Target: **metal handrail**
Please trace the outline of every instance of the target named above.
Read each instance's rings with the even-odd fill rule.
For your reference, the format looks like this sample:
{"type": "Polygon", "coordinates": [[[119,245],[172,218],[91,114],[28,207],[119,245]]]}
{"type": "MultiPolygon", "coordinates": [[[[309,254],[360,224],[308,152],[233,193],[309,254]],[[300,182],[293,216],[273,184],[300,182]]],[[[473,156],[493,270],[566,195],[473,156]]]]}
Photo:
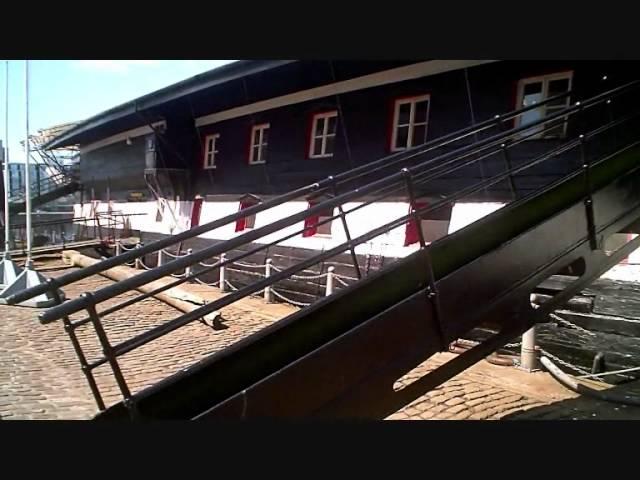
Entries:
{"type": "MultiPolygon", "coordinates": [[[[7,298],[9,304],[18,303],[43,293],[52,288],[59,288],[87,277],[126,263],[148,254],[198,236],[262,211],[310,194],[318,194],[329,189],[333,189],[359,178],[397,165],[447,145],[494,127],[503,125],[506,121],[516,118],[528,111],[539,108],[549,103],[569,96],[571,92],[565,93],[548,99],[538,104],[511,111],[493,118],[451,133],[411,149],[393,154],[367,164],[300,188],[221,218],[166,238],[150,243],[135,251],[123,253],[83,269],[68,273],[56,278],[50,287],[42,284],[7,298]]],[[[579,108],[584,108],[604,97],[613,97],[635,86],[640,81],[635,81],[610,90],[583,103],[579,108]]],[[[575,113],[579,107],[570,107],[564,110],[535,123],[535,125],[543,124],[553,119],[575,113]]],[[[330,206],[328,202],[323,202],[305,212],[307,217],[330,206]]],[[[534,124],[529,124],[522,132],[534,124]]],[[[236,238],[245,238],[242,235],[236,238]]]]}
{"type": "MultiPolygon", "coordinates": [[[[139,347],[209,314],[263,289],[315,264],[332,257],[342,252],[348,247],[345,242],[331,249],[309,258],[290,267],[240,289],[225,296],[136,336],[112,347],[112,354],[116,357],[123,355],[139,347]]],[[[429,207],[418,210],[422,213],[437,210],[453,200],[464,197],[472,193],[505,180],[509,175],[523,171],[555,156],[556,152],[541,156],[526,164],[509,170],[458,192],[450,198],[445,199],[429,207]]],[[[52,308],[42,314],[41,318],[44,323],[57,319],[48,317],[47,313],[54,313],[59,318],[87,308],[93,308],[101,300],[95,295],[100,291],[84,295],[81,299],[85,305],[78,309],[70,308],[70,302],[52,308]]],[[[415,213],[409,213],[354,239],[352,243],[361,244],[379,235],[404,224],[413,217],[415,213]]],[[[605,127],[600,127],[587,134],[581,139],[568,142],[569,148],[575,148],[580,146],[582,142],[602,133],[609,129],[605,127]]],[[[169,289],[180,283],[184,283],[187,279],[181,279],[171,284],[160,287],[157,291],[169,289]]],[[[220,262],[217,266],[233,263],[235,259],[230,259],[224,262],[220,262]]],[[[564,145],[554,150],[566,150],[568,146],[564,145]]],[[[623,120],[612,122],[612,126],[619,125],[623,120]]],[[[100,363],[105,363],[108,357],[103,357],[100,363]]],[[[91,320],[87,318],[80,323],[86,323],[91,320]]],[[[190,276],[196,276],[204,272],[199,272],[190,276]]],[[[326,218],[321,224],[331,220],[326,218]]],[[[127,301],[127,306],[135,302],[127,301]]],[[[109,313],[116,311],[110,307],[109,313]]],[[[633,116],[628,116],[625,120],[629,120],[633,116]]],[[[140,296],[147,298],[150,294],[140,296]]],[[[102,290],[110,289],[113,285],[102,290]]],[[[637,112],[633,117],[638,116],[637,112]]]]}
{"type": "MultiPolygon", "coordinates": [[[[334,208],[360,196],[375,192],[394,183],[403,183],[406,173],[398,172],[354,190],[343,193],[320,203],[306,210],[240,235],[225,242],[198,251],[189,256],[176,259],[161,266],[100,290],[94,292],[94,300],[98,303],[172,273],[180,271],[205,259],[231,250],[304,220],[329,208],[334,208]]],[[[436,168],[446,160],[450,160],[484,151],[492,147],[499,147],[510,139],[530,130],[537,134],[541,131],[536,127],[545,126],[549,129],[556,128],[553,122],[564,123],[569,116],[609,99],[614,95],[640,85],[640,80],[609,91],[526,125],[520,126],[433,158],[408,168],[408,174],[424,173],[420,171],[435,164],[436,168]]],[[[48,321],[55,317],[59,318],[63,311],[67,314],[86,308],[86,299],[78,298],[42,313],[41,319],[48,321]]],[[[126,260],[142,256],[145,246],[134,252],[127,252],[114,259],[125,259],[125,255],[130,255],[126,260]]],[[[8,303],[19,302],[26,290],[6,299],[8,303]]],[[[117,264],[113,258],[101,262],[102,266],[117,264]]],[[[180,241],[179,234],[174,237],[168,237],[172,244],[180,241]]],[[[51,284],[58,286],[59,279],[53,279],[51,284]]],[[[371,204],[374,199],[361,205],[371,204]]],[[[46,283],[41,290],[47,291],[46,283]]],[[[87,271],[80,278],[87,276],[87,271]]],[[[92,274],[103,270],[99,269],[92,274]]]]}
{"type": "MultiPolygon", "coordinates": [[[[74,331],[80,324],[93,323],[103,348],[104,356],[88,364],[81,351],[77,352],[100,408],[104,407],[91,372],[94,367],[109,362],[125,400],[129,401],[132,397],[117,361],[118,357],[239,300],[264,289],[297,273],[366,242],[428,212],[437,210],[448,204],[503,181],[569,150],[579,148],[584,155],[584,147],[591,139],[640,116],[640,109],[582,133],[579,137],[567,140],[521,165],[509,166],[500,173],[462,189],[426,207],[412,210],[408,213],[358,236],[299,262],[288,268],[272,271],[270,275],[180,316],[115,345],[111,345],[101,324],[101,318],[157,293],[193,279],[215,269],[231,264],[297,235],[309,229],[348,215],[394,193],[399,189],[407,192],[410,200],[414,199],[413,188],[518,145],[526,138],[556,128],[566,122],[568,117],[611,99],[613,91],[622,94],[620,87],[528,124],[520,126],[403,169],[395,174],[371,182],[355,190],[339,194],[307,210],[223,242],[179,258],[128,279],[83,295],[79,298],[49,309],[40,315],[40,321],[46,323],[62,318],[73,342],[75,337],[74,331]],[[249,249],[231,258],[224,258],[199,271],[190,270],[182,278],[97,313],[97,305],[120,294],[177,271],[181,270],[270,234],[275,233],[325,209],[338,206],[339,213],[295,232],[283,233],[275,240],[249,249]],[[375,197],[343,211],[342,205],[350,200],[369,193],[375,197]],[[85,318],[71,323],[67,316],[85,309],[89,315],[85,318]]],[[[590,163],[583,159],[581,170],[571,173],[564,179],[589,173],[590,163]]],[[[632,82],[623,88],[635,88],[640,82],[632,82]]],[[[634,140],[626,149],[637,146],[640,142],[634,140]]],[[[53,279],[48,287],[56,287],[53,279]]],[[[420,247],[425,247],[424,237],[420,247]]],[[[595,165],[605,161],[601,158],[595,165]]],[[[622,150],[616,146],[618,154],[622,150]]]]}
{"type": "MultiPolygon", "coordinates": [[[[530,124],[514,128],[506,132],[453,151],[409,168],[395,174],[368,184],[354,191],[344,193],[321,203],[309,209],[279,220],[263,227],[258,228],[222,243],[211,246],[183,257],[178,258],[152,270],[146,271],[136,276],[98,290],[93,293],[91,301],[98,303],[158,279],[171,273],[175,273],[206,259],[234,249],[299,222],[330,207],[334,208],[360,195],[372,192],[379,192],[383,189],[397,184],[402,185],[407,175],[413,175],[436,163],[436,169],[445,160],[455,159],[471,153],[482,152],[492,146],[499,147],[506,140],[530,130],[540,133],[538,128],[541,124],[545,129],[552,129],[565,120],[567,116],[594,104],[593,98],[577,105],[530,124]]],[[[78,298],[52,308],[42,313],[40,317],[42,322],[48,322],[87,308],[88,300],[84,298],[78,298]]],[[[348,213],[380,200],[376,198],[351,209],[348,213]]],[[[429,180],[451,171],[440,172],[431,175],[429,180]]],[[[352,246],[346,243],[340,246],[344,249],[352,246]]],[[[599,101],[604,101],[607,97],[599,95],[599,101]]],[[[334,215],[326,220],[330,221],[340,216],[334,215]]],[[[261,250],[267,247],[263,245],[256,249],[261,250]]],[[[469,164],[478,160],[472,159],[469,164]]],[[[144,247],[135,250],[141,251],[144,247]]],[[[10,296],[8,302],[12,301],[10,296]]]]}

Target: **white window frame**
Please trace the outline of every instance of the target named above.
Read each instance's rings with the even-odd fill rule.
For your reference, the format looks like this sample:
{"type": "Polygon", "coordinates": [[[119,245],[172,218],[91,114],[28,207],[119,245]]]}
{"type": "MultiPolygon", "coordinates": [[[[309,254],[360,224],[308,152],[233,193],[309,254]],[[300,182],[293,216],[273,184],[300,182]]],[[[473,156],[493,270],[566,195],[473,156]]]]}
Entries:
{"type": "Polygon", "coordinates": [[[262,123],[264,124],[254,125],[251,130],[250,142],[249,163],[251,165],[263,164],[267,162],[263,158],[263,152],[268,146],[268,142],[264,142],[264,131],[270,128],[270,123],[262,123]],[[257,150],[257,159],[255,154],[257,150]]]}
{"type": "MultiPolygon", "coordinates": [[[[542,101],[545,101],[549,98],[548,93],[549,83],[556,80],[569,79],[568,90],[572,90],[573,76],[573,70],[520,79],[518,83],[517,102],[516,109],[523,108],[524,94],[525,86],[535,83],[542,83],[542,101]]],[[[545,132],[530,136],[526,139],[557,138],[565,138],[567,130],[567,118],[565,118],[561,135],[549,137],[541,135],[545,132]]],[[[522,115],[518,115],[515,122],[516,128],[521,126],[522,115]]],[[[565,99],[565,108],[570,106],[570,94],[565,99]]],[[[544,117],[548,116],[548,105],[544,105],[544,117]]],[[[526,135],[531,132],[524,131],[522,135],[526,135]]],[[[560,109],[556,106],[550,107],[553,108],[560,109]]],[[[540,128],[545,125],[541,123],[540,128]]]]}
{"type": "Polygon", "coordinates": [[[205,149],[203,163],[203,169],[216,169],[216,155],[219,151],[217,148],[217,144],[220,134],[210,134],[205,137],[205,149]]]}
{"type": "Polygon", "coordinates": [[[402,151],[421,144],[414,144],[413,137],[415,127],[424,125],[425,129],[425,143],[428,133],[429,117],[430,113],[431,97],[430,93],[418,96],[400,98],[395,100],[394,105],[394,110],[392,126],[392,134],[390,150],[393,152],[402,151]],[[426,118],[424,122],[415,122],[416,103],[427,101],[428,103],[427,107],[426,118]],[[400,107],[406,104],[411,104],[409,124],[398,125],[399,117],[400,107]],[[398,129],[402,127],[409,127],[408,131],[407,146],[396,146],[398,129]]]}
{"type": "MultiPolygon", "coordinates": [[[[313,115],[310,135],[309,150],[308,154],[309,158],[327,158],[333,156],[333,152],[329,153],[326,152],[326,142],[328,137],[336,137],[337,133],[337,128],[338,114],[337,110],[327,112],[319,113],[313,115]],[[330,134],[327,133],[329,123],[328,119],[336,117],[336,133],[330,134]],[[321,136],[316,135],[316,128],[319,120],[323,120],[324,124],[321,136]],[[322,138],[321,149],[320,153],[314,153],[315,140],[322,138]]],[[[334,142],[334,148],[335,146],[335,140],[334,142]]]]}

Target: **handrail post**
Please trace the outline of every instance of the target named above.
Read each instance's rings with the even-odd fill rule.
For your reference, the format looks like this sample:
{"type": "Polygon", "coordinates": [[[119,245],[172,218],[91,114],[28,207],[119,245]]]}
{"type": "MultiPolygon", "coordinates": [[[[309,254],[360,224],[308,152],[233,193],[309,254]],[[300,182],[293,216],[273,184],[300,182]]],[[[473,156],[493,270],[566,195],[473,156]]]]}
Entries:
{"type": "MultiPolygon", "coordinates": [[[[264,290],[264,299],[266,303],[272,303],[272,295],[271,286],[267,285],[264,290]]],[[[268,258],[265,263],[265,278],[269,278],[271,275],[272,263],[272,259],[268,258]]]]}
{"type": "Polygon", "coordinates": [[[334,287],[334,272],[335,268],[334,266],[330,266],[327,270],[326,285],[325,292],[325,296],[329,296],[333,293],[334,287]]]}
{"type": "MultiPolygon", "coordinates": [[[[192,266],[190,265],[185,267],[185,276],[188,277],[191,275],[192,270],[192,266]]],[[[193,252],[194,251],[190,248],[188,249],[187,250],[187,256],[190,256],[193,252]]]]}
{"type": "MultiPolygon", "coordinates": [[[[225,265],[221,265],[219,268],[219,288],[221,292],[225,292],[226,290],[225,265]]],[[[223,263],[226,259],[226,254],[221,252],[220,257],[220,263],[223,263]]]]}
{"type": "Polygon", "coordinates": [[[119,256],[121,253],[121,241],[120,239],[116,239],[115,244],[115,256],[119,256]]]}
{"type": "Polygon", "coordinates": [[[157,253],[157,266],[162,266],[163,262],[163,249],[159,249],[157,253]]]}
{"type": "MultiPolygon", "coordinates": [[[[135,262],[135,268],[138,269],[142,269],[142,262],[140,257],[136,257],[135,262]]],[[[136,249],[140,249],[141,247],[141,243],[142,242],[138,241],[135,247],[136,249]]]]}

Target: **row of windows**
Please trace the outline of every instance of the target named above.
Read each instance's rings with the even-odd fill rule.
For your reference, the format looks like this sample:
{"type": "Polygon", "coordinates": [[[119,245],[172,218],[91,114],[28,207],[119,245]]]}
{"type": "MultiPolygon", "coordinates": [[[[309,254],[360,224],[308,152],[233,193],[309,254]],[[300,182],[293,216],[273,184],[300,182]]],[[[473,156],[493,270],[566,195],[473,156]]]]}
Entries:
{"type": "MultiPolygon", "coordinates": [[[[393,119],[393,129],[391,147],[391,151],[399,151],[426,143],[430,95],[421,96],[398,99],[395,103],[393,119]]],[[[311,118],[308,158],[325,158],[332,157],[334,153],[338,119],[338,113],[335,109],[327,112],[317,113],[311,118]]],[[[252,126],[250,134],[250,144],[248,161],[249,165],[263,164],[267,162],[268,139],[270,124],[265,123],[252,126]]],[[[206,135],[205,140],[204,169],[216,168],[216,162],[219,150],[220,133],[206,135]]]]}
{"type": "MultiPolygon", "coordinates": [[[[429,122],[430,94],[396,99],[394,104],[390,145],[390,151],[395,152],[400,151],[426,143],[429,122]]],[[[572,71],[558,73],[523,79],[518,82],[518,93],[517,108],[531,106],[567,92],[571,89],[572,71]]],[[[333,157],[338,120],[338,111],[332,111],[317,113],[311,118],[308,158],[324,158],[333,157]]],[[[268,142],[270,123],[263,123],[252,127],[250,134],[248,164],[254,165],[267,163],[268,142]]],[[[570,100],[568,96],[526,112],[516,120],[516,126],[529,124],[563,109],[569,106],[570,100]]],[[[205,137],[204,169],[215,168],[219,151],[220,133],[213,133],[205,137]]],[[[543,132],[544,126],[536,127],[536,131],[532,132],[531,138],[550,138],[561,137],[566,134],[566,122],[543,132]]]]}

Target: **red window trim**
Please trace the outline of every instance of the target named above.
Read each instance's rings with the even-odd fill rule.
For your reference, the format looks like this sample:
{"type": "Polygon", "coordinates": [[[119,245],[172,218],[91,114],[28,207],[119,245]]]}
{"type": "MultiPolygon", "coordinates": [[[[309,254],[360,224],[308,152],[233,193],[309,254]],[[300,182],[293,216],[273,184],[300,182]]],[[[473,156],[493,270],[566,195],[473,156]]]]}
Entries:
{"type": "MultiPolygon", "coordinates": [[[[320,214],[316,214],[305,218],[304,225],[305,230],[302,234],[303,238],[311,237],[317,234],[317,225],[320,220],[320,214]]],[[[308,210],[320,203],[318,200],[310,200],[308,203],[308,210]]],[[[334,216],[332,211],[330,216],[334,216]]]]}
{"type": "MultiPolygon", "coordinates": [[[[245,200],[241,200],[239,206],[239,212],[244,210],[259,203],[256,199],[247,199],[245,200]]],[[[235,232],[239,232],[246,229],[246,224],[247,216],[236,219],[235,232]]]]}
{"type": "MultiPolygon", "coordinates": [[[[304,222],[304,226],[305,230],[303,232],[302,237],[305,238],[314,236],[317,232],[317,224],[319,221],[319,215],[312,215],[305,218],[304,222]]],[[[308,209],[310,209],[319,203],[316,201],[308,201],[308,209]]]]}
{"type": "MultiPolygon", "coordinates": [[[[420,241],[420,237],[418,228],[422,228],[417,223],[413,216],[406,222],[405,233],[405,237],[404,246],[408,246],[420,241]]],[[[418,201],[409,204],[409,213],[412,214],[414,210],[418,210],[425,207],[429,204],[424,201],[418,201]]]]}
{"type": "Polygon", "coordinates": [[[193,202],[191,216],[190,229],[198,226],[200,221],[202,208],[203,198],[199,196],[196,196],[193,202]]]}

